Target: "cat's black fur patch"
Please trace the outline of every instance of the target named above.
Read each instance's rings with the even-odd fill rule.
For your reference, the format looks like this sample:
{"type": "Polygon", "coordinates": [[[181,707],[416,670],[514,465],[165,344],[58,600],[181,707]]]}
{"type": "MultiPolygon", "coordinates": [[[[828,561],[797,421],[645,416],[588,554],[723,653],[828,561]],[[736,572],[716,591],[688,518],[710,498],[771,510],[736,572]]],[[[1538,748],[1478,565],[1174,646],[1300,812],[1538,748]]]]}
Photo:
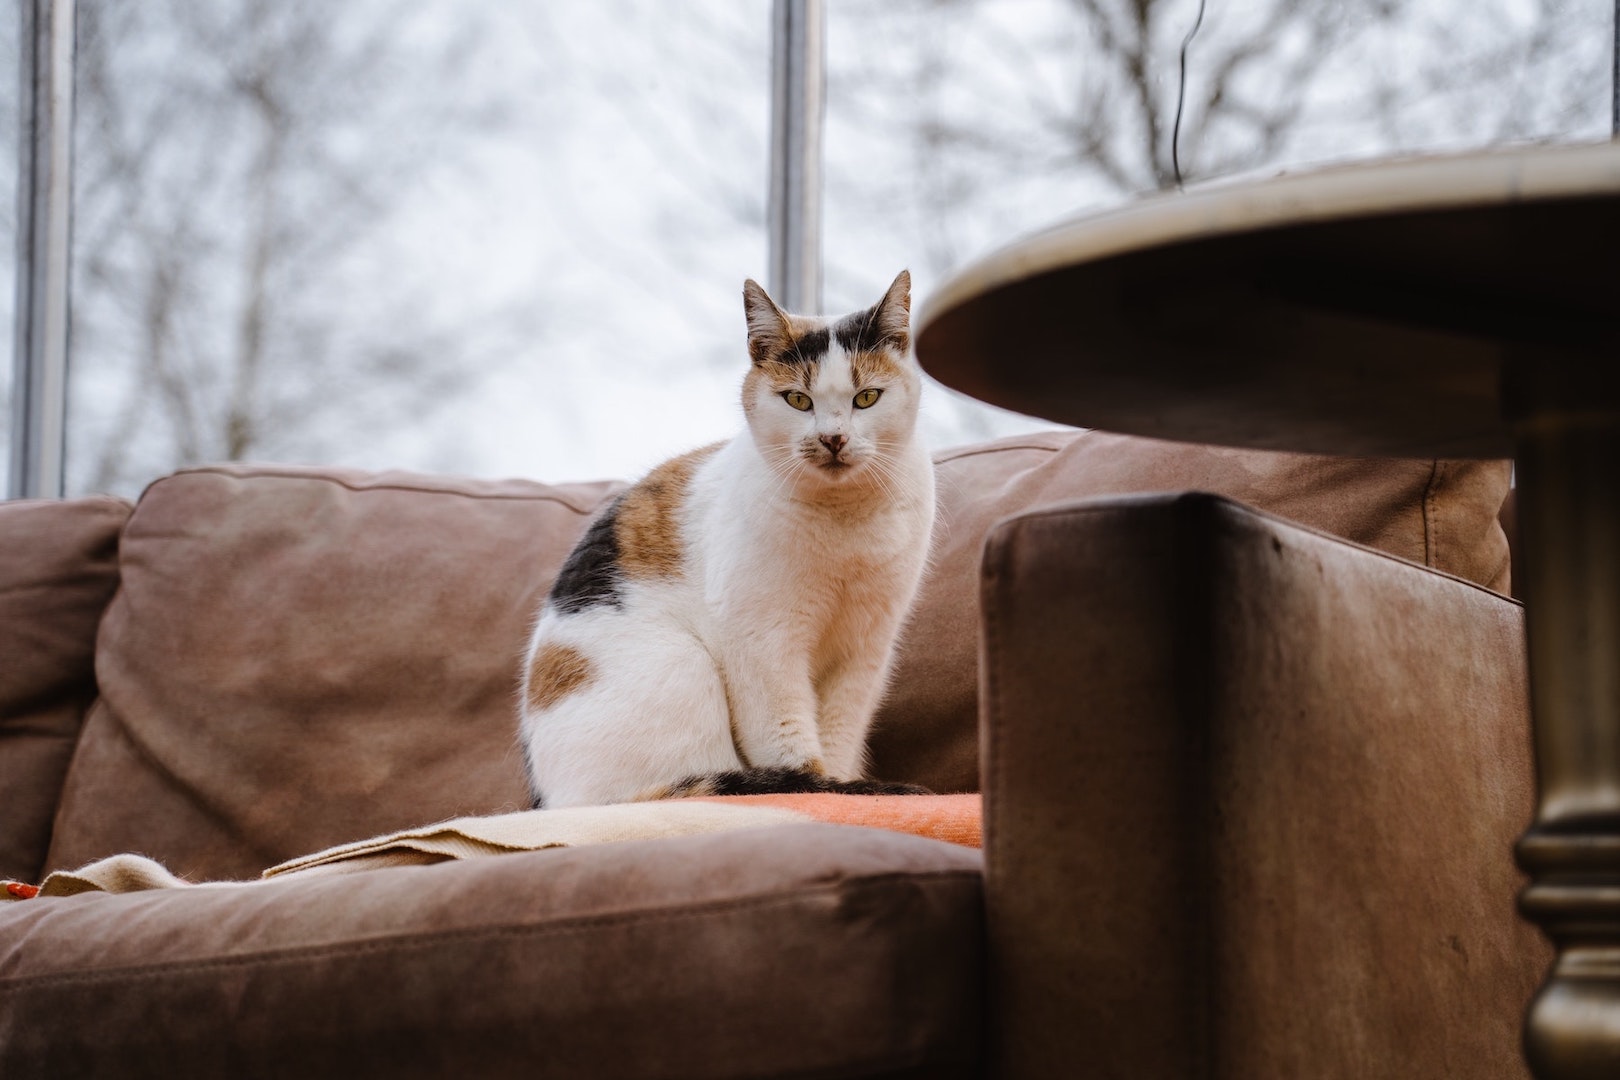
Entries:
{"type": "Polygon", "coordinates": [[[845,316],[834,326],[834,333],[840,346],[850,353],[877,351],[888,340],[875,306],[867,310],[845,316]]]}
{"type": "Polygon", "coordinates": [[[548,598],[549,605],[560,613],[570,614],[601,605],[619,607],[622,603],[620,592],[620,553],[616,532],[616,522],[621,500],[617,500],[593,522],[566,560],[554,583],[548,598]]]}
{"type": "Polygon", "coordinates": [[[920,795],[933,794],[927,789],[917,785],[868,780],[838,781],[810,771],[783,767],[755,767],[746,769],[686,778],[672,787],[669,793],[672,797],[723,795],[830,793],[876,795],[920,795]]]}
{"type": "Polygon", "coordinates": [[[807,364],[819,362],[828,352],[830,341],[829,331],[823,327],[806,332],[795,339],[791,347],[783,351],[777,358],[781,362],[807,364]]]}

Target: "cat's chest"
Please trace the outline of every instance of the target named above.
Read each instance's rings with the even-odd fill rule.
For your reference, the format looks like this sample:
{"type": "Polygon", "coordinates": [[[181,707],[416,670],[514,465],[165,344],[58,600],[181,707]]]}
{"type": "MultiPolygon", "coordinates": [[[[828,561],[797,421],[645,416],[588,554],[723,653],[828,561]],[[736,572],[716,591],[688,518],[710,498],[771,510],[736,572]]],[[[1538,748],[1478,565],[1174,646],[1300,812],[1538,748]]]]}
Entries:
{"type": "Polygon", "coordinates": [[[729,632],[746,625],[796,625],[794,634],[816,639],[851,619],[864,623],[875,613],[888,613],[907,602],[926,555],[927,525],[893,513],[855,523],[784,518],[774,521],[752,520],[749,528],[732,530],[708,550],[702,602],[729,632]]]}
{"type": "Polygon", "coordinates": [[[694,560],[688,597],[726,625],[788,619],[803,627],[835,621],[842,609],[868,605],[889,608],[908,599],[925,560],[932,518],[931,477],[904,477],[920,496],[896,501],[888,491],[870,499],[848,498],[830,503],[792,498],[770,474],[756,476],[746,468],[754,462],[745,454],[739,462],[720,457],[700,480],[688,509],[687,531],[694,560]]]}
{"type": "Polygon", "coordinates": [[[918,515],[898,508],[856,517],[830,514],[760,515],[722,540],[731,550],[720,554],[733,560],[741,571],[771,576],[830,575],[848,579],[875,579],[907,572],[907,564],[920,557],[927,542],[927,522],[918,515]]]}

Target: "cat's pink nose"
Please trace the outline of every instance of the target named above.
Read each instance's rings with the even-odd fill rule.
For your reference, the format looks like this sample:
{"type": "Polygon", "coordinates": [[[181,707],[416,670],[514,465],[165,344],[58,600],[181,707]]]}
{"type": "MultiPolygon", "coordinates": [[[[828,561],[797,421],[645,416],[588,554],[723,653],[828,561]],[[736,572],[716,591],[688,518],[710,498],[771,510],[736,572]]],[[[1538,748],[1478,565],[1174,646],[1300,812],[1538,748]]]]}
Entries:
{"type": "Polygon", "coordinates": [[[848,442],[847,436],[840,434],[828,434],[820,436],[821,443],[836,457],[848,442]]]}

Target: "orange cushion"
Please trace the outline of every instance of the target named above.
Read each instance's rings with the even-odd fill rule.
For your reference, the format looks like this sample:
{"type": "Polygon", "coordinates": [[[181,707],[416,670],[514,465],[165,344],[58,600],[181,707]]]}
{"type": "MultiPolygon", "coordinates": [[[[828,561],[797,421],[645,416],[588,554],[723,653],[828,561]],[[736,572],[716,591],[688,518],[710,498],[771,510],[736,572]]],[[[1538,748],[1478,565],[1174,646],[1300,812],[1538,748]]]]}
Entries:
{"type": "Polygon", "coordinates": [[[935,795],[854,795],[829,793],[704,796],[706,802],[747,802],[778,806],[795,811],[820,822],[866,826],[913,834],[976,848],[982,847],[982,802],[979,793],[935,795]]]}

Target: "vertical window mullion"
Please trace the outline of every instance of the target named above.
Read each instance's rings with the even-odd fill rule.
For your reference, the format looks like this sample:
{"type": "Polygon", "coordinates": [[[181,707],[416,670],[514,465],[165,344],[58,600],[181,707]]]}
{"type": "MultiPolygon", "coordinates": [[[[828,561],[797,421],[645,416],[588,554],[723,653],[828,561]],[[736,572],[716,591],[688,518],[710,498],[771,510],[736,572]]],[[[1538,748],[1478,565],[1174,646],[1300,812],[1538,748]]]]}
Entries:
{"type": "Polygon", "coordinates": [[[65,485],[65,446],[71,237],[74,0],[21,0],[20,57],[18,229],[10,497],[61,498],[65,485]]]}

